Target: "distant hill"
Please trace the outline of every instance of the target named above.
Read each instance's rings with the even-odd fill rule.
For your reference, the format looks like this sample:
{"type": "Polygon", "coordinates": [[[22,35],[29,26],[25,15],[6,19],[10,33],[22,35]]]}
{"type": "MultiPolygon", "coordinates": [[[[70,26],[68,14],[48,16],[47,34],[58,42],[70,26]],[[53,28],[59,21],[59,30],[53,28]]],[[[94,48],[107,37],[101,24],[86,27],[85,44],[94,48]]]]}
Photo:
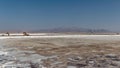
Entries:
{"type": "Polygon", "coordinates": [[[80,28],[55,28],[51,29],[47,29],[35,30],[29,32],[36,32],[34,33],[43,32],[53,32],[57,33],[62,32],[80,32],[93,33],[107,33],[111,32],[111,31],[103,29],[94,29],[80,28]]]}

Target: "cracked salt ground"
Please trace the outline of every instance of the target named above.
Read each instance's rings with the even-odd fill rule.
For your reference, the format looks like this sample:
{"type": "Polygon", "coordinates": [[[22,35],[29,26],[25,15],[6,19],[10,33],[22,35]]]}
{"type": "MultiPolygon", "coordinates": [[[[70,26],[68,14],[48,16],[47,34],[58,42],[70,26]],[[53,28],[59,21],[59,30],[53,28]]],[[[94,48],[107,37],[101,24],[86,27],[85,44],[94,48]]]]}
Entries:
{"type": "Polygon", "coordinates": [[[1,45],[0,48],[1,52],[0,50],[0,68],[33,68],[33,65],[34,67],[36,63],[39,63],[38,65],[40,65],[36,67],[38,68],[46,68],[44,67],[40,64],[41,63],[41,59],[45,59],[46,57],[36,54],[32,51],[20,51],[15,48],[8,48],[1,45]],[[26,54],[27,52],[27,56],[26,54]]]}

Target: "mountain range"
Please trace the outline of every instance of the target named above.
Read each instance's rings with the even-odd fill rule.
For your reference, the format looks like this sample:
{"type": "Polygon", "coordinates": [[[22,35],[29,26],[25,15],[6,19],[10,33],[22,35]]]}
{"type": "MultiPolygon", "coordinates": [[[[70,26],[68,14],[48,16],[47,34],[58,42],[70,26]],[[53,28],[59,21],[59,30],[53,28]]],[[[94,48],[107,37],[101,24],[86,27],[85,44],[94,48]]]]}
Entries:
{"type": "Polygon", "coordinates": [[[63,32],[80,32],[93,33],[106,33],[113,32],[105,29],[96,29],[82,28],[53,28],[51,29],[47,29],[33,30],[28,32],[32,32],[36,33],[43,32],[56,32],[54,33],[63,32]]]}

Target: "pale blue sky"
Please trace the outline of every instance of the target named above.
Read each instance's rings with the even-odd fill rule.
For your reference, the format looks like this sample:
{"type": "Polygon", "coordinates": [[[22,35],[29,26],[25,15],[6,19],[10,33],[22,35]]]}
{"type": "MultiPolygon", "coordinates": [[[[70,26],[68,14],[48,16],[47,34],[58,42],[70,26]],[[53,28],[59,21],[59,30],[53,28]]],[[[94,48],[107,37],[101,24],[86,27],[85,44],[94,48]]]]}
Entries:
{"type": "Polygon", "coordinates": [[[112,30],[119,31],[120,27],[120,0],[0,0],[0,30],[36,30],[49,28],[66,27],[78,27],[98,29],[100,28],[112,30]]]}

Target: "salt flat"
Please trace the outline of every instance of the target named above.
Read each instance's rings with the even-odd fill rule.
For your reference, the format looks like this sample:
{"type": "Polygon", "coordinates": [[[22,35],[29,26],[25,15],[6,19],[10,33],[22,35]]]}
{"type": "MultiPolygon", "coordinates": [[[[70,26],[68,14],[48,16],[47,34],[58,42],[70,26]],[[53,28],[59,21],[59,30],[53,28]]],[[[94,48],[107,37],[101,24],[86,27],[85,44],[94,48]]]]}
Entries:
{"type": "MultiPolygon", "coordinates": [[[[69,35],[65,34],[59,35],[56,34],[52,35],[43,34],[37,35],[34,34],[34,37],[33,35],[29,36],[0,36],[0,42],[2,46],[1,47],[1,54],[4,54],[5,56],[14,57],[14,59],[10,59],[9,58],[7,63],[6,61],[6,64],[2,64],[4,65],[2,66],[6,65],[10,66],[15,65],[17,68],[17,64],[14,63],[14,61],[19,61],[18,64],[18,66],[25,63],[28,66],[23,66],[23,68],[27,68],[25,67],[31,68],[31,62],[33,66],[40,65],[42,67],[44,67],[49,68],[47,67],[54,68],[68,68],[72,67],[76,68],[81,66],[82,65],[87,67],[85,68],[91,68],[89,67],[96,68],[98,67],[94,67],[94,65],[98,65],[92,61],[94,63],[92,63],[93,65],[90,64],[90,66],[88,64],[90,63],[82,63],[85,62],[89,62],[89,61],[85,59],[90,59],[91,61],[90,57],[100,56],[97,59],[97,60],[94,58],[95,61],[102,59],[108,54],[112,55],[114,57],[114,55],[118,57],[119,57],[120,53],[120,35],[69,35]],[[9,60],[12,60],[12,64],[11,62],[9,64],[9,61],[9,60]],[[79,60],[83,59],[82,60],[82,61],[79,60]],[[77,64],[79,63],[80,65],[77,64]],[[33,63],[34,62],[36,63],[33,63]]],[[[104,62],[100,63],[102,67],[101,68],[110,68],[110,66],[112,66],[110,62],[109,64],[108,61],[113,62],[113,60],[111,59],[104,62]],[[108,66],[106,67],[106,63],[108,63],[108,66]],[[105,67],[103,67],[104,65],[105,67]],[[102,64],[103,63],[105,64],[102,64]]],[[[120,64],[115,64],[118,65],[118,66],[112,68],[119,68],[119,65],[120,64]]],[[[40,68],[41,67],[37,66],[36,68],[40,68]]],[[[120,61],[114,61],[117,63],[120,61]]],[[[118,59],[119,58],[114,58],[116,59],[118,59]]],[[[105,57],[104,60],[106,59],[105,57]]],[[[99,63],[98,61],[97,63],[99,63]]]]}
{"type": "Polygon", "coordinates": [[[36,35],[35,33],[33,37],[33,35],[31,36],[0,36],[0,39],[4,39],[13,38],[22,38],[20,39],[29,38],[79,38],[84,39],[82,38],[87,39],[101,40],[120,40],[120,35],[44,35],[38,34],[36,35]],[[39,35],[39,36],[38,37],[38,35],[39,35]]]}

